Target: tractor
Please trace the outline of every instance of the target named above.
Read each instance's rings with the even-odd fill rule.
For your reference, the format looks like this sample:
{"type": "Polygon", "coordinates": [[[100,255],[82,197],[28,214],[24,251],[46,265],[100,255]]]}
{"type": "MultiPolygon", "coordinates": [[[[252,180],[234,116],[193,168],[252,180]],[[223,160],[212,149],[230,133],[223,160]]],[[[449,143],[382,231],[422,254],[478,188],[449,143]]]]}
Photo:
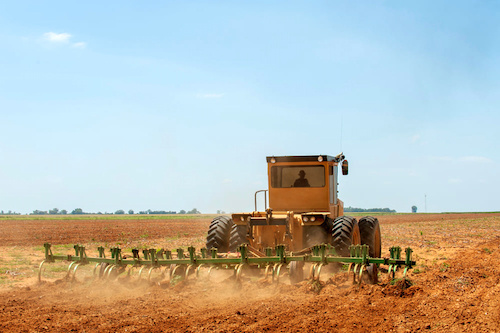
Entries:
{"type": "Polygon", "coordinates": [[[349,245],[365,244],[369,246],[369,256],[373,258],[381,257],[381,238],[379,222],[377,218],[369,216],[363,217],[358,221],[353,217],[344,215],[344,204],[338,197],[338,177],[340,168],[343,175],[348,175],[348,162],[342,153],[336,156],[323,155],[305,156],[267,156],[268,174],[268,189],[255,192],[255,211],[246,213],[235,213],[230,216],[219,216],[213,219],[209,227],[206,245],[208,249],[215,248],[220,252],[236,252],[239,245],[246,244],[252,255],[263,256],[265,248],[274,247],[281,244],[285,246],[287,251],[295,253],[307,253],[314,245],[325,244],[331,245],[339,256],[349,256],[349,245]],[[263,193],[265,210],[257,211],[257,198],[259,193],[263,193]]]}

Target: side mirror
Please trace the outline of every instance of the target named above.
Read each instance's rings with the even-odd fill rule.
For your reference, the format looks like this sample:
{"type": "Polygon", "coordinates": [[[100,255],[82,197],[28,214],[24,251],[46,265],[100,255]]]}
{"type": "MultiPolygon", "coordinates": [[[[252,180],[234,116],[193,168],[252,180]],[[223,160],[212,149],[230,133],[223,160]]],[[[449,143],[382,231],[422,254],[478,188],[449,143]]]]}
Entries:
{"type": "Polygon", "coordinates": [[[348,175],[348,161],[346,160],[345,159],[342,163],[342,174],[344,175],[348,175]]]}

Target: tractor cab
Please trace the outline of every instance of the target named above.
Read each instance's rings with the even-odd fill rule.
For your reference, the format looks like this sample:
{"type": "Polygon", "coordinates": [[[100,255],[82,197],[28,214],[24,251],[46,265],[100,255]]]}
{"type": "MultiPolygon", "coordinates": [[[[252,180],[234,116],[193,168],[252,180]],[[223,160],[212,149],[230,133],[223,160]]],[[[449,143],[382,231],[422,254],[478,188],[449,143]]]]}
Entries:
{"type": "Polygon", "coordinates": [[[340,154],[334,157],[327,155],[299,156],[275,156],[267,157],[268,169],[269,206],[274,211],[292,211],[296,213],[313,212],[329,212],[332,218],[343,215],[343,202],[338,199],[338,167],[341,162],[343,174],[347,174],[348,163],[343,154],[340,154]]]}

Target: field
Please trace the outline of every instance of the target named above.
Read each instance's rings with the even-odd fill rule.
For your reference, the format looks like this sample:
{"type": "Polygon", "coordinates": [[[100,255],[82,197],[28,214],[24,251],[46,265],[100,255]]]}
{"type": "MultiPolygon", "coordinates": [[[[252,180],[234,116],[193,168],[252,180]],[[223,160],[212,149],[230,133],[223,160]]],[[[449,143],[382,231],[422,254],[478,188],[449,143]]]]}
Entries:
{"type": "Polygon", "coordinates": [[[43,259],[43,242],[52,242],[55,254],[70,254],[75,243],[86,245],[88,255],[97,255],[96,246],[120,246],[126,251],[132,248],[153,248],[202,247],[211,216],[125,216],[121,218],[104,216],[60,217],[56,218],[24,216],[0,217],[0,332],[7,332],[255,332],[411,332],[422,331],[445,332],[500,332],[500,214],[407,214],[379,215],[383,240],[382,256],[388,256],[389,246],[413,247],[417,265],[410,273],[408,283],[391,283],[383,272],[378,285],[353,286],[345,273],[323,276],[324,282],[320,287],[304,282],[294,286],[286,282],[277,285],[262,281],[247,279],[240,286],[222,276],[212,283],[202,280],[187,283],[150,285],[119,281],[105,283],[90,279],[91,267],[79,269],[76,283],[62,279],[68,264],[48,264],[40,285],[36,278],[38,265],[43,259]]]}

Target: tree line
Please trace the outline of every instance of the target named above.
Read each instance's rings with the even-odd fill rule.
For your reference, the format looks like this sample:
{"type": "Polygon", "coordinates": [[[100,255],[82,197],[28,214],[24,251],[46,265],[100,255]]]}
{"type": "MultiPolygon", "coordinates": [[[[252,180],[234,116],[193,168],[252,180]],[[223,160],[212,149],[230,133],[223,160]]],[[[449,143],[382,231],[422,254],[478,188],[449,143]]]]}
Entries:
{"type": "Polygon", "coordinates": [[[21,215],[21,213],[14,212],[10,210],[8,212],[4,212],[3,209],[1,212],[0,210],[0,215],[21,215]]]}
{"type": "Polygon", "coordinates": [[[356,208],[349,206],[350,207],[344,208],[344,212],[375,212],[392,213],[396,213],[396,210],[393,210],[389,208],[369,208],[371,209],[356,208]]]}
{"type": "MultiPolygon", "coordinates": [[[[54,208],[46,211],[40,210],[35,210],[28,215],[83,215],[87,214],[100,215],[105,214],[109,215],[113,214],[118,215],[126,214],[125,210],[120,209],[114,212],[100,212],[100,211],[96,213],[92,212],[86,212],[81,208],[76,208],[70,212],[64,209],[59,210],[58,208],[54,208]]],[[[187,211],[185,210],[181,210],[178,212],[174,211],[158,210],[153,210],[149,209],[144,211],[140,211],[136,213],[131,209],[126,212],[130,215],[139,214],[139,215],[152,214],[158,215],[159,214],[201,214],[201,212],[195,208],[187,211]]],[[[4,212],[3,209],[0,213],[0,215],[21,215],[20,213],[12,212],[13,211],[4,212]]]]}

